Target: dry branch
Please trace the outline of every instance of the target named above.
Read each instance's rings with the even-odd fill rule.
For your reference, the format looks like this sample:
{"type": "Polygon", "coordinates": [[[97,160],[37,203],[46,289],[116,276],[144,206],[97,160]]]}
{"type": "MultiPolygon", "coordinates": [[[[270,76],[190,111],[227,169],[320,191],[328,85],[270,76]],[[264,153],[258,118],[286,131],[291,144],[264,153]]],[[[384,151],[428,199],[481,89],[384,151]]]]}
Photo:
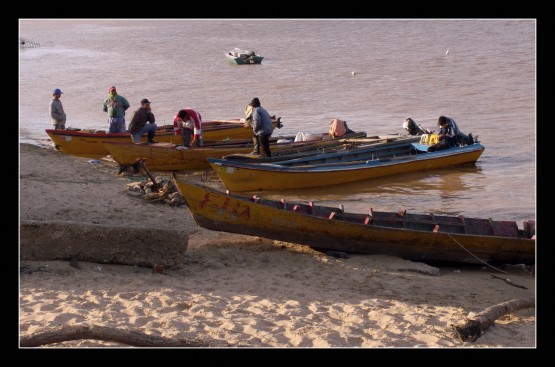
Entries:
{"type": "Polygon", "coordinates": [[[141,158],[140,163],[140,167],[145,175],[148,176],[153,184],[153,188],[158,191],[160,188],[155,179],[147,167],[145,161],[146,160],[145,158],[141,158]]]}
{"type": "Polygon", "coordinates": [[[229,344],[211,342],[207,341],[180,339],[171,339],[158,336],[148,335],[138,331],[129,331],[110,327],[98,326],[60,326],[29,335],[21,336],[20,341],[20,347],[38,347],[43,345],[75,340],[89,339],[115,342],[136,347],[229,347],[229,344]]]}
{"type": "Polygon", "coordinates": [[[510,279],[497,276],[493,274],[491,276],[494,278],[503,280],[507,283],[513,286],[524,289],[528,289],[527,287],[513,283],[510,279]]]}
{"type": "Polygon", "coordinates": [[[459,339],[466,342],[473,342],[483,334],[489,326],[493,325],[496,319],[504,315],[524,308],[535,307],[535,298],[529,298],[525,299],[517,299],[505,302],[488,308],[480,314],[473,320],[469,320],[464,326],[454,326],[455,331],[459,339]]]}

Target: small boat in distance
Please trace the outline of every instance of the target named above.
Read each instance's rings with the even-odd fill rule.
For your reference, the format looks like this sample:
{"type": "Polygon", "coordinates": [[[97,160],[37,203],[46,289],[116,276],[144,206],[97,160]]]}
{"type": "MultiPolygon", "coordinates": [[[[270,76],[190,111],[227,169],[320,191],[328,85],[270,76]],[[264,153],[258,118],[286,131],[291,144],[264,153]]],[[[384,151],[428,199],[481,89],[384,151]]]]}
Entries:
{"type": "Polygon", "coordinates": [[[226,56],[230,62],[240,65],[245,64],[260,64],[264,57],[256,54],[254,50],[245,50],[247,49],[234,48],[234,49],[226,53],[226,56]]]}
{"type": "Polygon", "coordinates": [[[275,240],[302,244],[319,249],[368,254],[378,254],[396,256],[415,261],[480,264],[484,262],[494,264],[535,264],[535,220],[525,221],[521,230],[514,221],[497,221],[486,218],[429,214],[413,214],[405,211],[389,212],[375,211],[370,207],[367,213],[345,213],[343,206],[333,207],[321,206],[311,202],[305,204],[290,202],[285,199],[277,200],[264,199],[257,196],[246,197],[217,190],[187,181],[173,173],[173,181],[186,202],[189,210],[198,225],[211,230],[257,236],[275,240]]]}

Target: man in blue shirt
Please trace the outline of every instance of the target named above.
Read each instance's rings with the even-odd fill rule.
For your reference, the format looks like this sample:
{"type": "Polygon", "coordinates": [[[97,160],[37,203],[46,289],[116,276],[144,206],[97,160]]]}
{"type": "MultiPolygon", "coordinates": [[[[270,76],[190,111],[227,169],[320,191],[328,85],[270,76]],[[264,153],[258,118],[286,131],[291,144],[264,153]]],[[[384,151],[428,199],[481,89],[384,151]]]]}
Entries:
{"type": "Polygon", "coordinates": [[[438,124],[440,128],[438,135],[439,142],[435,144],[428,147],[428,152],[447,149],[456,146],[460,143],[465,143],[469,145],[474,143],[473,139],[472,134],[467,135],[462,133],[453,119],[444,116],[440,116],[438,120],[438,124]]]}

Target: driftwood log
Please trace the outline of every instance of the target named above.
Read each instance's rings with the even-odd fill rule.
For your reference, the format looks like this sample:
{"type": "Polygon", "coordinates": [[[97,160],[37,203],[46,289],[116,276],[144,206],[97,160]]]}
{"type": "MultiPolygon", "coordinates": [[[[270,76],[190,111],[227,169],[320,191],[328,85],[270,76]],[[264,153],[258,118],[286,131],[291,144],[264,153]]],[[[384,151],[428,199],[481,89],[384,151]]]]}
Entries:
{"type": "Polygon", "coordinates": [[[88,339],[109,341],[136,347],[231,347],[226,343],[219,343],[207,341],[180,339],[171,339],[158,336],[148,335],[138,331],[133,331],[123,330],[111,327],[95,326],[59,326],[36,333],[20,337],[20,347],[38,347],[43,345],[68,341],[88,339]]]}
{"type": "Polygon", "coordinates": [[[507,283],[518,288],[527,289],[528,289],[527,287],[513,283],[510,279],[497,276],[493,274],[491,274],[492,277],[498,279],[503,280],[507,283]]]}
{"type": "Polygon", "coordinates": [[[478,315],[472,320],[470,320],[462,326],[454,326],[455,332],[460,340],[466,342],[473,342],[483,334],[490,326],[494,324],[495,320],[504,315],[522,309],[531,307],[535,307],[535,298],[528,298],[524,299],[517,299],[505,302],[488,308],[478,315]]]}

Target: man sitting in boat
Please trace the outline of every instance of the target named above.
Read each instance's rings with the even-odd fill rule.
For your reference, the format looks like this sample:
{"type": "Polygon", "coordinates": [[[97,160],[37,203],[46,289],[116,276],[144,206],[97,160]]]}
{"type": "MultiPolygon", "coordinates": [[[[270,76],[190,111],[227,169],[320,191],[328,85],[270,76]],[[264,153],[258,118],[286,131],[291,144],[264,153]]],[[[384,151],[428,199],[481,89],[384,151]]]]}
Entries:
{"type": "Polygon", "coordinates": [[[428,147],[428,152],[447,149],[458,145],[462,143],[467,144],[473,144],[474,142],[472,134],[467,135],[462,133],[453,119],[444,116],[440,116],[438,120],[438,125],[440,126],[440,130],[438,134],[438,138],[439,142],[428,147]]]}
{"type": "Polygon", "coordinates": [[[347,123],[346,121],[338,119],[333,119],[330,124],[329,133],[329,135],[331,139],[341,137],[347,134],[351,134],[355,132],[354,131],[348,128],[347,123]]]}
{"type": "Polygon", "coordinates": [[[135,143],[140,142],[141,137],[143,133],[147,132],[148,143],[156,143],[153,139],[156,130],[155,117],[151,111],[150,104],[151,102],[146,98],[141,100],[141,107],[136,111],[134,113],[130,123],[128,129],[131,135],[132,141],[135,143]]]}

